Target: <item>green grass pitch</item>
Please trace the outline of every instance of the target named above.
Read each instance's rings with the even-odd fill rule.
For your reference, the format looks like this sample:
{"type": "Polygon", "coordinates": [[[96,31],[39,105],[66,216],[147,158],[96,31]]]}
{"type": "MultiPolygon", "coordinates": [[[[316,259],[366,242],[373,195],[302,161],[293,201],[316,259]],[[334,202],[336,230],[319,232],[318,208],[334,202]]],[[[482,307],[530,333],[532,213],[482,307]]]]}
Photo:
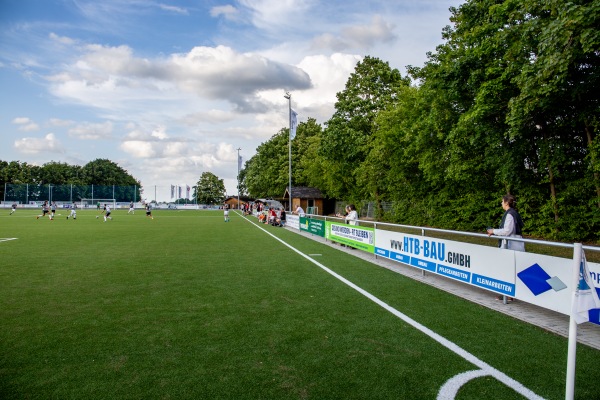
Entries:
{"type": "MultiPolygon", "coordinates": [[[[220,211],[153,210],[154,220],[146,218],[142,209],[131,215],[120,209],[113,212],[113,220],[104,222],[94,210],[78,210],[77,220],[66,220],[67,211],[60,210],[54,221],[35,217],[37,210],[19,210],[9,217],[9,209],[1,209],[0,238],[17,238],[0,242],[0,399],[434,399],[445,382],[458,374],[478,368],[339,281],[262,230],[266,230],[315,260],[549,400],[564,398],[567,340],[402,276],[282,228],[260,225],[233,212],[226,224],[220,211]]],[[[577,399],[600,399],[600,351],[578,344],[576,394],[577,399]]],[[[522,399],[521,395],[493,378],[483,377],[467,382],[458,393],[456,399],[522,399]]]]}

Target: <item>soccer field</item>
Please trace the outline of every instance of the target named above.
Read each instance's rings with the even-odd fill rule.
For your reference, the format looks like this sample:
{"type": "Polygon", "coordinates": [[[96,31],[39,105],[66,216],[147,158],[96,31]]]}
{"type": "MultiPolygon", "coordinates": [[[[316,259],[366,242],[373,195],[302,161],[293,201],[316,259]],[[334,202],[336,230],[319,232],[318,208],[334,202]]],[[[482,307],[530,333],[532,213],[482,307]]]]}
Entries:
{"type": "MultiPolygon", "coordinates": [[[[53,221],[35,217],[37,210],[19,209],[13,216],[3,209],[0,216],[0,399],[40,398],[101,399],[430,399],[442,398],[481,399],[564,398],[568,340],[461,299],[285,229],[258,224],[231,211],[227,224],[219,211],[153,210],[154,220],[146,218],[142,209],[129,216],[126,209],[113,211],[113,219],[104,223],[95,210],[78,210],[77,220],[66,219],[66,210],[53,221]],[[419,331],[408,319],[424,327],[419,331]]],[[[578,344],[576,399],[600,399],[600,351],[578,344]]]]}

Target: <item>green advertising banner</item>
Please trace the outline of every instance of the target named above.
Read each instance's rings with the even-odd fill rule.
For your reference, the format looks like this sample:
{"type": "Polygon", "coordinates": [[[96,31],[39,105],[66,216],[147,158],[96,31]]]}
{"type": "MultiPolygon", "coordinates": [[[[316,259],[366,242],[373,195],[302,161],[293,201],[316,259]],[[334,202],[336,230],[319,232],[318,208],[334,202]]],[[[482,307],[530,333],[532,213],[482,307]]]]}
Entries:
{"type": "Polygon", "coordinates": [[[338,242],[364,251],[370,253],[374,253],[374,246],[375,242],[374,237],[374,228],[362,227],[355,225],[344,224],[327,221],[326,224],[326,238],[330,240],[338,242]]]}
{"type": "Polygon", "coordinates": [[[325,221],[313,219],[301,216],[300,219],[300,230],[308,232],[312,234],[317,235],[321,237],[325,237],[325,221]]]}

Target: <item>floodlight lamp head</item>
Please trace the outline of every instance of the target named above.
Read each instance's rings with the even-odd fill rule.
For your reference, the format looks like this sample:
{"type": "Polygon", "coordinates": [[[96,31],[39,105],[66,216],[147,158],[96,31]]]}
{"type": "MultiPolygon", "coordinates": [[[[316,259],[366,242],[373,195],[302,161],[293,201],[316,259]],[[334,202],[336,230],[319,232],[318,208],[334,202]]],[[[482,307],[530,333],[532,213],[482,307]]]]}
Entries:
{"type": "Polygon", "coordinates": [[[291,94],[290,93],[286,91],[284,97],[285,98],[289,100],[291,98],[291,94]]]}

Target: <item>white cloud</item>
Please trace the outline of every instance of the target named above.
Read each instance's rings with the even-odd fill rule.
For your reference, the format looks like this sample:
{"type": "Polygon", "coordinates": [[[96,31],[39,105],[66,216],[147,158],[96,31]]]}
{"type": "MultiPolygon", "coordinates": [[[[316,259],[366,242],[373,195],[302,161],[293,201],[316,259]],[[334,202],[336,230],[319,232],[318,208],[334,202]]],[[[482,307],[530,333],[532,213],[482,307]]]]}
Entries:
{"type": "Polygon", "coordinates": [[[394,31],[395,26],[385,20],[382,16],[377,15],[372,17],[370,25],[356,25],[343,27],[339,35],[335,35],[330,33],[325,33],[314,38],[312,44],[313,49],[327,49],[338,52],[356,49],[357,50],[367,50],[379,43],[388,43],[394,41],[397,37],[394,31]]]}
{"type": "Polygon", "coordinates": [[[65,120],[56,118],[52,118],[48,121],[48,125],[54,127],[65,127],[73,125],[75,122],[71,120],[65,120]]]}
{"type": "Polygon", "coordinates": [[[153,158],[156,154],[153,148],[153,144],[151,142],[147,142],[135,140],[129,140],[122,143],[121,142],[120,149],[132,156],[136,158],[153,158]]]}
{"type": "Polygon", "coordinates": [[[258,91],[286,87],[292,89],[305,89],[311,86],[310,78],[305,72],[294,66],[273,61],[257,54],[247,53],[242,54],[226,46],[208,47],[195,47],[187,53],[172,54],[168,59],[144,59],[136,57],[128,46],[111,47],[96,45],[86,46],[86,52],[67,68],[47,78],[52,82],[51,91],[55,96],[71,100],[84,105],[105,109],[125,109],[129,106],[139,106],[140,102],[160,102],[162,107],[169,101],[180,102],[189,100],[188,96],[192,95],[197,99],[220,101],[224,100],[234,105],[239,112],[264,112],[267,106],[261,103],[256,95],[258,91]]]}
{"type": "Polygon", "coordinates": [[[26,132],[30,132],[39,130],[39,125],[27,117],[17,117],[12,120],[13,124],[18,125],[18,130],[26,132]]]}
{"type": "Polygon", "coordinates": [[[109,121],[102,123],[84,123],[78,125],[73,128],[69,129],[68,133],[70,137],[83,140],[90,140],[107,139],[111,138],[112,133],[113,129],[113,123],[109,121]]]}
{"type": "Polygon", "coordinates": [[[247,8],[250,12],[253,24],[260,29],[269,30],[279,29],[283,26],[289,26],[292,21],[298,22],[298,17],[309,9],[314,4],[320,4],[314,0],[239,0],[240,4],[247,8]]]}
{"type": "Polygon", "coordinates": [[[187,15],[189,14],[188,10],[182,7],[179,7],[160,3],[159,5],[158,3],[159,8],[163,9],[163,10],[183,15],[187,15]]]}
{"type": "Polygon", "coordinates": [[[32,123],[31,122],[30,118],[26,117],[17,117],[12,120],[13,125],[14,124],[21,125],[32,123]]]}
{"type": "Polygon", "coordinates": [[[215,109],[210,110],[197,112],[186,115],[179,119],[185,124],[188,125],[195,125],[201,123],[217,124],[222,123],[234,121],[236,117],[232,112],[215,109]]]}
{"type": "Polygon", "coordinates": [[[65,36],[60,36],[52,32],[49,35],[49,37],[52,41],[60,43],[60,44],[69,46],[74,44],[77,42],[73,39],[65,36]]]}
{"type": "Polygon", "coordinates": [[[228,20],[237,20],[239,17],[239,10],[231,5],[226,5],[222,6],[216,6],[210,9],[210,15],[213,17],[217,17],[222,16],[228,20]]]}
{"type": "Polygon", "coordinates": [[[43,152],[58,153],[63,153],[64,151],[62,144],[59,142],[53,133],[49,133],[43,138],[32,138],[32,137],[20,139],[14,142],[14,148],[18,151],[25,154],[35,154],[43,152]]]}

